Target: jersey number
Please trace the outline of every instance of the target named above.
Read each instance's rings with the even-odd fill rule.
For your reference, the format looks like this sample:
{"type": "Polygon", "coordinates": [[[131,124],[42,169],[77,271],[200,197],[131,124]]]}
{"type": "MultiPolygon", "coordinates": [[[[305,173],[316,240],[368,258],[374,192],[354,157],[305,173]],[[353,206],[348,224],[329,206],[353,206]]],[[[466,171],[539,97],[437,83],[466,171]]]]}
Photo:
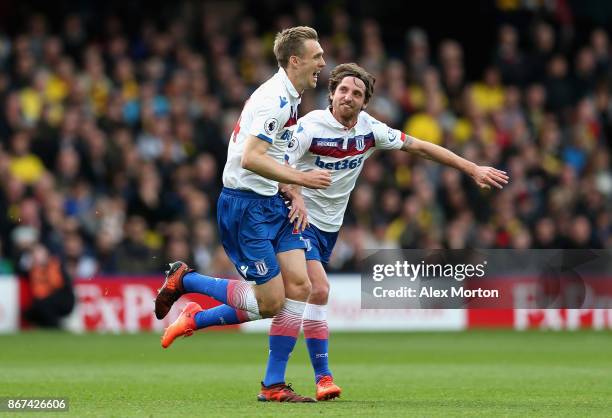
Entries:
{"type": "Polygon", "coordinates": [[[232,132],[231,139],[234,142],[236,142],[238,134],[239,134],[240,130],[240,124],[242,116],[242,112],[243,112],[245,107],[249,100],[248,98],[247,100],[246,100],[240,115],[236,123],[232,132]]]}

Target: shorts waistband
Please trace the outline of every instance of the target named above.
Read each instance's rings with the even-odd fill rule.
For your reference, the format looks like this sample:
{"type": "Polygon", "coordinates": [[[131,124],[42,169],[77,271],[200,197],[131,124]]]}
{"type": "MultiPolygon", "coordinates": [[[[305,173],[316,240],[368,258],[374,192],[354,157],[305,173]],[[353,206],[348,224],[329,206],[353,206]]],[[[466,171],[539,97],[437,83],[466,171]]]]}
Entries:
{"type": "Polygon", "coordinates": [[[276,197],[277,195],[268,196],[259,194],[255,192],[248,190],[238,189],[234,189],[226,187],[222,187],[222,193],[232,196],[243,198],[254,199],[268,199],[276,197]]]}

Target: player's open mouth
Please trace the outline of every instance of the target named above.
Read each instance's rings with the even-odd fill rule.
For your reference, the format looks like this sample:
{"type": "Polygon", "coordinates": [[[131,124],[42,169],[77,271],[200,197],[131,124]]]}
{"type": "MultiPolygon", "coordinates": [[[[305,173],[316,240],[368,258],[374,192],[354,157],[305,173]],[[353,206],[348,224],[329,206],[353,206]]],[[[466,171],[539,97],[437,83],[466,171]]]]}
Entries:
{"type": "Polygon", "coordinates": [[[313,77],[315,82],[318,81],[318,78],[320,71],[315,72],[313,73],[313,77]]]}

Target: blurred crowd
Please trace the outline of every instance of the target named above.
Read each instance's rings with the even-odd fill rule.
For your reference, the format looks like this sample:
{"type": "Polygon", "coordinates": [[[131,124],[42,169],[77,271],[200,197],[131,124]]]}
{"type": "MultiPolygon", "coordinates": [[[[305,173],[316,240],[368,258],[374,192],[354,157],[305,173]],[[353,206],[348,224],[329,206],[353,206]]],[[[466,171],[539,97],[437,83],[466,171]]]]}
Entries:
{"type": "Polygon", "coordinates": [[[580,41],[560,35],[557,21],[533,17],[527,25],[499,24],[496,47],[492,51],[468,50],[451,38],[432,44],[427,28],[406,27],[402,51],[388,51],[383,41],[384,25],[371,18],[357,18],[338,8],[321,17],[307,2],[296,5],[291,14],[278,14],[274,26],[263,27],[240,8],[225,9],[223,1],[206,7],[182,4],[176,17],[161,22],[145,19],[130,21],[111,15],[100,17],[102,30],[91,33],[92,17],[71,13],[53,27],[44,14],[32,13],[17,34],[0,33],[0,273],[30,271],[33,249],[42,247],[61,260],[70,276],[86,278],[98,275],[160,273],[167,262],[181,258],[203,272],[220,275],[235,275],[217,238],[216,207],[228,141],[244,102],[253,90],[277,70],[271,44],[276,30],[301,23],[318,28],[327,66],[316,90],[305,92],[299,114],[327,106],[327,75],[336,64],[355,61],[377,76],[375,94],[367,109],[373,116],[416,137],[440,144],[475,162],[507,170],[512,180],[502,191],[480,190],[459,172],[401,152],[378,152],[368,161],[352,197],[330,267],[331,271],[356,271],[366,250],[381,248],[612,248],[612,175],[610,169],[612,126],[610,39],[608,31],[596,27],[580,41]],[[488,64],[470,79],[466,73],[466,61],[474,54],[489,54],[488,64]]]}

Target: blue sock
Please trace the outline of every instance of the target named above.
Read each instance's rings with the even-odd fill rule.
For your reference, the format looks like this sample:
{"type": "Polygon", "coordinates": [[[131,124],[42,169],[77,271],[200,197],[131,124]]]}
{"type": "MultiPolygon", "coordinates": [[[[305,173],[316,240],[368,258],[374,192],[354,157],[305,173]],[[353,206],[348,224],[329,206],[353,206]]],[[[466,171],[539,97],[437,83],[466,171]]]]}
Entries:
{"type": "Polygon", "coordinates": [[[285,382],[285,373],[290,353],[292,352],[297,340],[297,338],[279,335],[271,335],[269,338],[269,346],[270,350],[266,372],[263,383],[266,387],[267,386],[285,382]]]}
{"type": "Polygon", "coordinates": [[[189,272],[183,278],[183,284],[184,290],[188,293],[198,293],[207,295],[225,304],[227,303],[228,294],[227,289],[229,280],[210,277],[196,272],[189,272]]]}
{"type": "Polygon", "coordinates": [[[331,376],[332,374],[328,364],[328,339],[323,339],[307,338],[305,339],[311,361],[315,374],[315,381],[318,382],[321,377],[327,375],[331,376]]]}
{"type": "Polygon", "coordinates": [[[198,329],[204,328],[212,326],[238,324],[246,321],[240,319],[246,315],[240,315],[236,309],[227,305],[221,305],[213,308],[204,310],[197,313],[194,318],[198,329]]]}

